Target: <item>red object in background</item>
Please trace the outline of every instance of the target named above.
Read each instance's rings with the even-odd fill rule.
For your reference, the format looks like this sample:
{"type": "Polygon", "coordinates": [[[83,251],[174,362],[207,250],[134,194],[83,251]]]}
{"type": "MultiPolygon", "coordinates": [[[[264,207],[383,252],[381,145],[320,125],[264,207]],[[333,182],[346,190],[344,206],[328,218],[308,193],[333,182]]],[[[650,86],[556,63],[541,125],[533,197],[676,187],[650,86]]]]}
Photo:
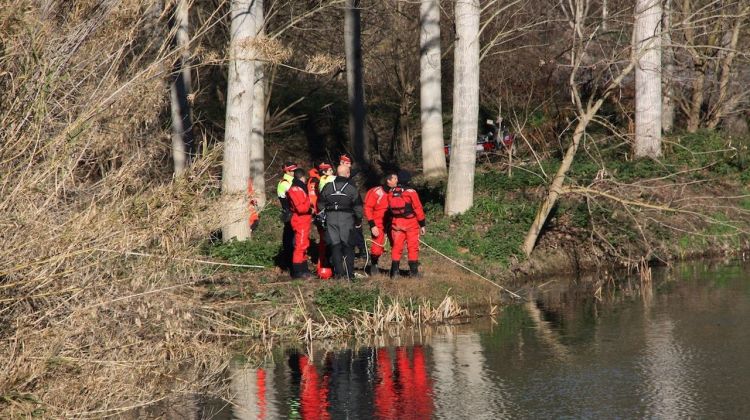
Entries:
{"type": "Polygon", "coordinates": [[[515,138],[515,135],[511,134],[507,134],[503,137],[502,142],[505,147],[509,147],[512,146],[515,138]]]}
{"type": "Polygon", "coordinates": [[[315,366],[309,360],[307,356],[300,356],[299,360],[299,364],[301,375],[300,401],[301,405],[300,412],[303,419],[330,419],[330,415],[328,412],[328,386],[327,381],[321,382],[315,366]]]}
{"type": "Polygon", "coordinates": [[[323,267],[319,266],[318,271],[318,276],[320,279],[327,280],[331,278],[332,278],[333,274],[332,269],[327,267],[323,267]]]}

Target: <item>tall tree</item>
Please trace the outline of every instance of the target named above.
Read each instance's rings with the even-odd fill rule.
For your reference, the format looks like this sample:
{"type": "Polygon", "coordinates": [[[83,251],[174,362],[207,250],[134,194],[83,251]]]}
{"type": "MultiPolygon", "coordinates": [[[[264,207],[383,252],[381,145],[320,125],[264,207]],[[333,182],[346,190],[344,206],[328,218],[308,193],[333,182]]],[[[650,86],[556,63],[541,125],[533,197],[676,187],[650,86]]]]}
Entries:
{"type": "Polygon", "coordinates": [[[170,87],[170,100],[172,127],[172,154],[174,165],[174,171],[177,176],[181,175],[189,164],[194,151],[194,139],[189,98],[192,92],[191,80],[189,40],[189,7],[188,0],[178,0],[173,13],[170,18],[170,24],[173,37],[173,46],[180,53],[174,65],[170,87]]]}
{"type": "Polygon", "coordinates": [[[248,183],[250,178],[252,121],[254,93],[256,49],[254,45],[258,33],[262,26],[262,16],[257,16],[257,8],[253,6],[256,0],[232,0],[230,13],[231,19],[225,133],[222,181],[222,194],[227,198],[221,235],[226,242],[232,239],[244,240],[250,237],[249,216],[249,202],[247,194],[248,183]]]}
{"type": "Polygon", "coordinates": [[[661,157],[662,92],[661,77],[661,25],[662,13],[661,0],[637,0],[635,11],[634,42],[638,61],[635,71],[636,90],[635,95],[635,157],[661,157]]]}
{"type": "Polygon", "coordinates": [[[420,97],[422,136],[422,154],[423,172],[427,178],[442,177],[446,175],[446,162],[443,150],[443,132],[442,109],[441,80],[440,16],[439,0],[421,0],[420,7],[420,97]]]}
{"type": "Polygon", "coordinates": [[[366,110],[365,106],[363,69],[361,45],[361,25],[360,0],[346,0],[344,26],[345,46],[349,111],[349,132],[355,161],[364,166],[369,166],[369,144],[365,129],[366,110]]]}
{"type": "MultiPolygon", "coordinates": [[[[264,141],[267,97],[266,99],[266,81],[263,57],[258,55],[255,64],[255,76],[253,88],[252,125],[252,131],[250,137],[250,183],[249,187],[260,210],[266,205],[265,186],[264,141]]],[[[259,23],[258,38],[264,39],[266,34],[265,27],[264,0],[254,0],[253,7],[253,16],[257,17],[259,23]]]]}
{"type": "Polygon", "coordinates": [[[663,54],[662,59],[663,69],[662,80],[663,84],[662,101],[662,129],[664,133],[668,133],[672,131],[674,125],[675,113],[674,91],[675,57],[674,49],[672,45],[672,0],[664,0],[662,23],[662,50],[663,54]]]}
{"type": "Polygon", "coordinates": [[[480,50],[479,39],[480,8],[479,0],[455,0],[455,15],[456,37],[454,57],[453,117],[449,176],[445,204],[445,214],[450,215],[461,214],[470,208],[473,204],[474,175],[476,160],[476,145],[478,125],[479,97],[479,54],[480,50]]]}

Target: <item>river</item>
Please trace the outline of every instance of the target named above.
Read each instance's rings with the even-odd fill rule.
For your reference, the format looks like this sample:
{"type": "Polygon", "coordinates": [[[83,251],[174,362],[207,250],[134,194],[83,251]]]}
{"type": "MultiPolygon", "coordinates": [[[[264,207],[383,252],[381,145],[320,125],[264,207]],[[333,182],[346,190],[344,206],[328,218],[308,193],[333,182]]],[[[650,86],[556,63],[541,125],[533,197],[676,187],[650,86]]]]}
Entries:
{"type": "Polygon", "coordinates": [[[640,290],[631,282],[596,293],[588,282],[554,281],[535,291],[526,303],[503,307],[496,319],[455,326],[443,326],[398,337],[387,345],[333,350],[318,349],[311,351],[280,349],[264,368],[249,368],[235,362],[231,373],[232,403],[209,399],[196,400],[190,411],[195,418],[236,419],[265,418],[433,418],[444,419],[553,418],[750,418],[750,266],[738,262],[711,266],[701,263],[654,271],[653,286],[640,290]]]}

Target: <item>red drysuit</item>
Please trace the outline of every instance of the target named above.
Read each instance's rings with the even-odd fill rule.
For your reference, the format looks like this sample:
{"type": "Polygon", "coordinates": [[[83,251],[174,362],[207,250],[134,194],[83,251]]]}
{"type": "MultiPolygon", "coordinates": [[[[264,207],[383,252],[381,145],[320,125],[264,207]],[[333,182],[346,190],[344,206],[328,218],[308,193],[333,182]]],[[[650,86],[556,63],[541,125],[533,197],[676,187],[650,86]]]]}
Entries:
{"type": "Polygon", "coordinates": [[[404,245],[406,243],[408,254],[408,261],[413,262],[418,261],[419,253],[419,242],[420,228],[425,226],[425,216],[423,208],[417,192],[413,189],[409,188],[395,187],[388,193],[389,203],[389,210],[392,217],[392,226],[391,230],[392,242],[392,261],[396,262],[400,261],[404,245]]]}
{"type": "Polygon", "coordinates": [[[292,259],[292,264],[300,264],[306,262],[306,252],[309,245],[309,238],[312,218],[311,211],[311,203],[304,184],[296,179],[287,192],[287,196],[292,214],[291,225],[294,232],[294,247],[292,259]]]}
{"type": "Polygon", "coordinates": [[[388,208],[388,194],[382,186],[377,186],[367,191],[364,202],[364,214],[370,228],[377,227],[379,231],[379,236],[373,236],[373,241],[370,252],[373,257],[378,257],[383,254],[386,235],[390,235],[385,228],[385,219],[388,208]]]}

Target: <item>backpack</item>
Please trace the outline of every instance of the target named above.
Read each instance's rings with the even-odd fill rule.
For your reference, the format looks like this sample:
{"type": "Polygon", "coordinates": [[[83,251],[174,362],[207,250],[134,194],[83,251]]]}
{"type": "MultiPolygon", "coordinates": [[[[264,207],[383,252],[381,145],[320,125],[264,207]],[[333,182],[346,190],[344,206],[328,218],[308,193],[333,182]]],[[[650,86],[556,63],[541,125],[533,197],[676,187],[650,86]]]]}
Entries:
{"type": "Polygon", "coordinates": [[[391,213],[394,217],[408,217],[414,214],[413,207],[410,199],[404,195],[404,189],[400,187],[396,187],[392,189],[391,194],[389,201],[389,209],[391,213]]]}
{"type": "Polygon", "coordinates": [[[341,188],[338,189],[334,178],[331,182],[333,189],[333,193],[331,193],[328,199],[332,201],[326,203],[326,210],[337,211],[346,211],[351,210],[351,198],[342,191],[350,184],[346,181],[341,188]]]}

